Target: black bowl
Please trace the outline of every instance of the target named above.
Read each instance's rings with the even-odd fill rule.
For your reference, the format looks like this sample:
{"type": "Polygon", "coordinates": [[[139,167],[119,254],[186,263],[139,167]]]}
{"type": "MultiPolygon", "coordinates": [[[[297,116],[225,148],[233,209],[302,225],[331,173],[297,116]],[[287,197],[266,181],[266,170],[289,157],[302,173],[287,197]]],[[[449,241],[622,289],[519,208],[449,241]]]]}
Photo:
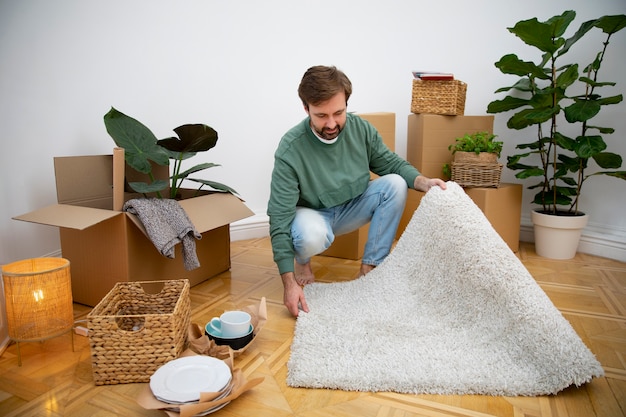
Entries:
{"type": "Polygon", "coordinates": [[[252,325],[250,331],[247,335],[234,338],[225,338],[214,335],[207,331],[205,326],[205,334],[218,345],[228,345],[231,349],[236,350],[241,349],[249,344],[253,340],[254,336],[252,325]]]}

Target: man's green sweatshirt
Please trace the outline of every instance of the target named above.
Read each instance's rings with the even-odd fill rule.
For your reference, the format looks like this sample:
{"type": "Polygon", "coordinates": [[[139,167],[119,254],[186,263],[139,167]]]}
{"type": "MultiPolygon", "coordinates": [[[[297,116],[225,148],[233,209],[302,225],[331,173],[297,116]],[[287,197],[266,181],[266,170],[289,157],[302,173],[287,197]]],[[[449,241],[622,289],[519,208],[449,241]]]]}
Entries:
{"type": "Polygon", "coordinates": [[[392,173],[398,174],[404,178],[408,187],[413,188],[414,179],[419,175],[418,170],[388,148],[375,128],[367,121],[354,114],[348,113],[344,128],[335,142],[330,144],[324,143],[312,132],[308,117],[284,135],[275,153],[275,160],[271,183],[271,191],[268,207],[268,214],[270,221],[270,234],[274,258],[280,273],[290,272],[294,271],[294,252],[291,235],[291,225],[295,215],[297,205],[316,209],[333,207],[347,202],[363,193],[370,179],[370,171],[381,176],[392,173]]]}

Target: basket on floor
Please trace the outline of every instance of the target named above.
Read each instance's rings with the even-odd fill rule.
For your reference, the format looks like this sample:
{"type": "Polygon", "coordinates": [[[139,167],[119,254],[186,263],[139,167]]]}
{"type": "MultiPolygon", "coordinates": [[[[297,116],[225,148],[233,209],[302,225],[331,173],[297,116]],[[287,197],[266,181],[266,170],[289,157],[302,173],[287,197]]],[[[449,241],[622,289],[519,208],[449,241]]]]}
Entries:
{"type": "Polygon", "coordinates": [[[152,374],[165,363],[178,357],[186,349],[187,333],[190,321],[190,285],[188,279],[180,280],[131,282],[119,282],[113,288],[88,315],[88,323],[94,381],[96,385],[148,382],[152,374]]]}
{"type": "Polygon", "coordinates": [[[486,188],[498,188],[500,184],[500,181],[503,165],[498,163],[474,163],[452,162],[451,167],[451,180],[457,183],[462,187],[467,188],[485,187],[486,188]]]}
{"type": "Polygon", "coordinates": [[[413,79],[411,113],[425,113],[447,115],[463,115],[465,107],[467,84],[459,80],[425,80],[413,79]]]}

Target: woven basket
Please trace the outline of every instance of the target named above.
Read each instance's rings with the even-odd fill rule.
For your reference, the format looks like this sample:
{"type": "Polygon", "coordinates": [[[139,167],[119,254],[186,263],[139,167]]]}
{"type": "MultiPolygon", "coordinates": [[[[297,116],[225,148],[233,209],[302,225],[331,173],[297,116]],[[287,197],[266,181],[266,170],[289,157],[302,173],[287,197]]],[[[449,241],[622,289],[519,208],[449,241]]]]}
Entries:
{"type": "Polygon", "coordinates": [[[451,167],[451,180],[457,183],[462,187],[467,188],[481,187],[490,188],[498,188],[500,184],[501,172],[504,165],[497,163],[490,163],[482,164],[474,163],[452,162],[451,167]]]}
{"type": "Polygon", "coordinates": [[[178,357],[186,347],[190,315],[189,280],[184,279],[165,281],[119,282],[114,287],[88,315],[89,335],[91,350],[93,377],[96,385],[148,382],[152,374],[165,363],[178,357]]]}
{"type": "Polygon", "coordinates": [[[448,115],[463,115],[465,106],[467,84],[459,80],[452,80],[442,81],[430,80],[426,81],[415,79],[413,81],[411,113],[426,113],[448,115]]]}

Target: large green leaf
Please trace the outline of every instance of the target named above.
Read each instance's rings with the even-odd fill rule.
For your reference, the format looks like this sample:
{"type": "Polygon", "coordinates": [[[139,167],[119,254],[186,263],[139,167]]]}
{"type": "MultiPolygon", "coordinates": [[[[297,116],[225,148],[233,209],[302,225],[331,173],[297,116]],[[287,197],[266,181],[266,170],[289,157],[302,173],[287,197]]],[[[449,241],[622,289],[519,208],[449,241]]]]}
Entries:
{"type": "Polygon", "coordinates": [[[626,15],[611,15],[603,16],[594,21],[594,26],[600,28],[604,33],[608,34],[612,34],[617,32],[623,29],[626,25],[626,15]]]}
{"type": "Polygon", "coordinates": [[[218,139],[218,135],[216,131],[209,126],[202,124],[186,124],[173,129],[178,136],[178,138],[173,137],[157,141],[159,145],[171,151],[178,152],[201,152],[206,151],[214,147],[218,139]]]}
{"type": "Polygon", "coordinates": [[[496,113],[503,112],[518,108],[529,104],[529,100],[510,96],[506,96],[503,100],[495,100],[488,104],[487,113],[496,113]]]}
{"type": "Polygon", "coordinates": [[[542,68],[529,61],[523,61],[514,54],[507,54],[494,64],[502,73],[523,76],[531,75],[536,78],[545,79],[549,79],[549,77],[542,68]]]}
{"type": "Polygon", "coordinates": [[[617,154],[609,152],[599,152],[592,156],[593,160],[603,169],[616,169],[621,167],[623,161],[621,156],[617,154]]]}
{"type": "Polygon", "coordinates": [[[157,145],[157,140],[153,133],[145,126],[134,118],[128,116],[112,107],[110,111],[104,116],[104,121],[107,131],[118,147],[124,148],[125,152],[125,160],[131,167],[140,172],[145,173],[150,173],[152,168],[150,162],[153,161],[160,165],[169,165],[169,159],[167,154],[164,149],[157,145]]]}
{"type": "Polygon", "coordinates": [[[599,153],[605,150],[607,146],[602,137],[598,135],[588,135],[586,136],[580,136],[576,138],[576,147],[575,151],[578,156],[582,158],[590,158],[599,153]]]}
{"type": "Polygon", "coordinates": [[[583,122],[592,118],[599,113],[601,106],[597,101],[587,100],[577,100],[570,105],[564,108],[564,112],[566,120],[571,123],[579,122],[583,122]]]}
{"type": "Polygon", "coordinates": [[[540,22],[535,18],[518,22],[513,28],[508,28],[510,32],[516,35],[525,43],[535,47],[544,52],[554,54],[562,46],[565,41],[561,37],[571,22],[575,17],[575,12],[571,11],[566,11],[561,15],[554,16],[546,22],[540,22]]]}

